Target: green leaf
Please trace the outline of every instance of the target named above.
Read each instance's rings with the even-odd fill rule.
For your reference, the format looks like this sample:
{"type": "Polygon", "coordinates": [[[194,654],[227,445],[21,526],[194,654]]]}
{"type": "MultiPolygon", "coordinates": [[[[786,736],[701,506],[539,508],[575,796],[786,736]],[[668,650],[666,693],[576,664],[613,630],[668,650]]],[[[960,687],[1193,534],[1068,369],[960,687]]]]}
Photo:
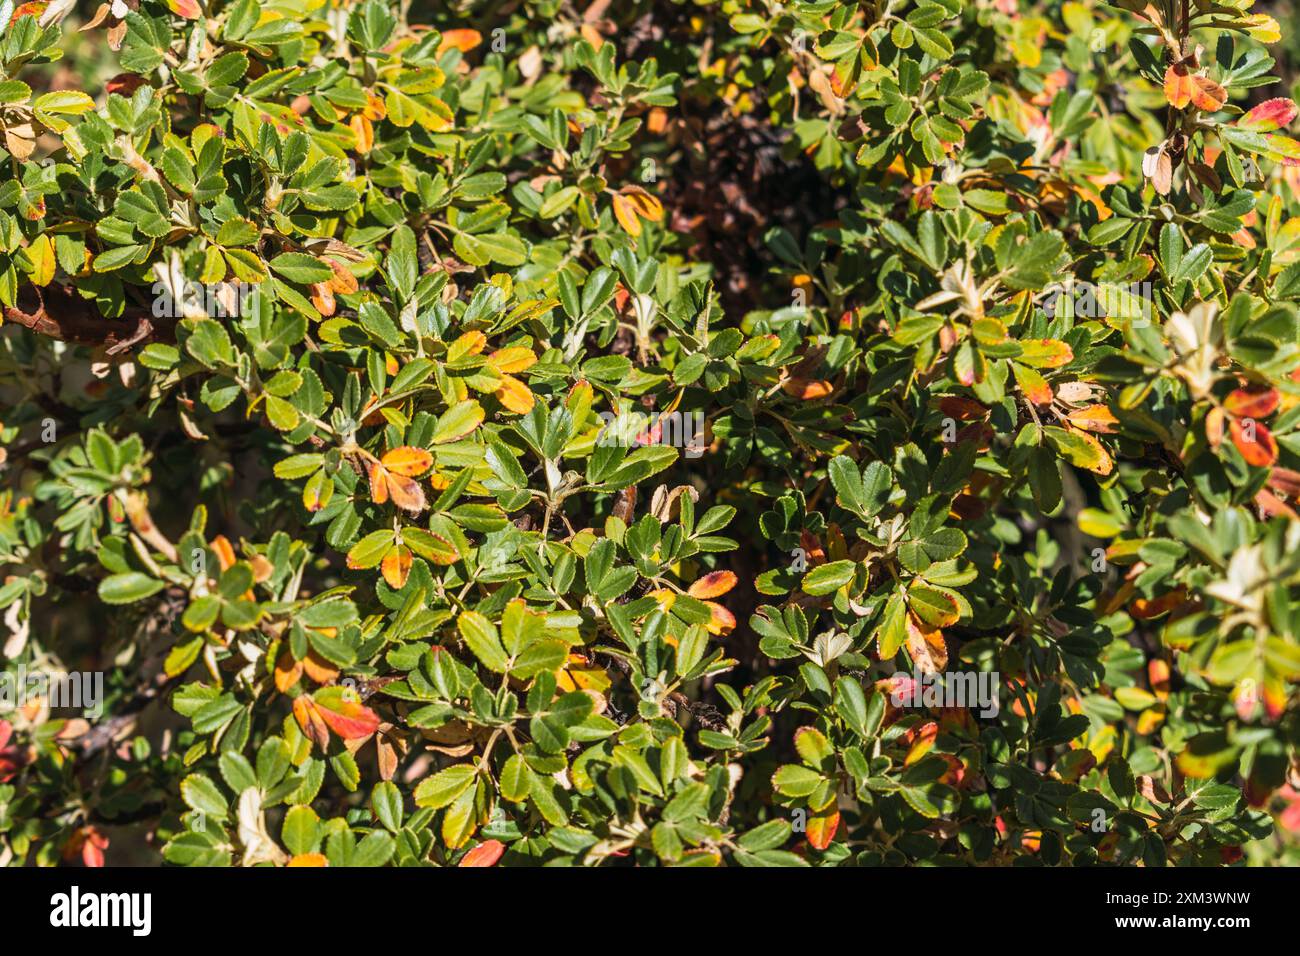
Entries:
{"type": "Polygon", "coordinates": [[[166,583],[139,572],[126,572],[109,576],[100,582],[98,589],[99,598],[107,604],[127,604],[142,600],[161,591],[166,583]]]}
{"type": "Polygon", "coordinates": [[[852,578],[857,565],[854,561],[842,560],[814,567],[804,576],[801,586],[805,593],[816,596],[827,594],[847,584],[852,578]]]}
{"type": "Polygon", "coordinates": [[[473,783],[477,773],[475,766],[468,764],[458,764],[447,768],[421,781],[415,790],[414,797],[417,806],[432,809],[439,809],[449,805],[466,792],[473,783]]]}
{"type": "Polygon", "coordinates": [[[281,832],[281,838],[288,850],[295,855],[316,852],[320,838],[320,819],[311,807],[299,805],[290,808],[286,813],[281,832]]]}
{"type": "Polygon", "coordinates": [[[466,611],[461,614],[457,622],[458,630],[467,645],[482,664],[490,670],[499,673],[505,673],[509,667],[509,659],[501,643],[497,628],[488,618],[474,611],[466,611]]]}
{"type": "Polygon", "coordinates": [[[195,773],[188,776],[181,782],[180,789],[182,798],[191,809],[214,821],[225,819],[228,813],[227,799],[213,781],[205,775],[195,773]]]}
{"type": "Polygon", "coordinates": [[[468,400],[456,404],[439,418],[432,437],[433,444],[443,444],[461,439],[473,432],[484,421],[485,413],[478,401],[468,400]]]}
{"type": "Polygon", "coordinates": [[[371,807],[380,823],[389,830],[395,833],[400,830],[404,814],[401,794],[396,785],[390,781],[382,781],[375,785],[371,795],[371,807]]]}
{"type": "Polygon", "coordinates": [[[270,267],[276,274],[289,281],[301,284],[327,282],[333,277],[333,271],[329,266],[310,255],[286,252],[278,255],[269,262],[270,267]]]}
{"type": "Polygon", "coordinates": [[[822,785],[823,779],[821,775],[815,771],[803,766],[792,764],[788,764],[779,768],[772,778],[772,786],[781,794],[788,797],[802,797],[810,795],[822,785]]]}
{"type": "Polygon", "coordinates": [[[348,567],[355,569],[367,569],[377,566],[393,545],[394,541],[393,533],[388,530],[381,530],[370,533],[350,549],[347,556],[348,567]]]}

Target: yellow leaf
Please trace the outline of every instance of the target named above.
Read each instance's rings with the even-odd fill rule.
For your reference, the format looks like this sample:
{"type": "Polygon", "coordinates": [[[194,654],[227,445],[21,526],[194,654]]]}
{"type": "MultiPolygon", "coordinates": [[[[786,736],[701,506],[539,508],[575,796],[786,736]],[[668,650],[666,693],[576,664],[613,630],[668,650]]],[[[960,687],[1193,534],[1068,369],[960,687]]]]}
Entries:
{"type": "Polygon", "coordinates": [[[48,235],[41,233],[27,248],[27,254],[33,264],[34,268],[31,274],[31,281],[38,286],[47,286],[52,280],[55,273],[56,259],[53,247],[48,235]]]}
{"type": "Polygon", "coordinates": [[[531,349],[523,347],[511,347],[494,351],[489,357],[488,362],[500,373],[516,373],[524,371],[537,363],[537,358],[531,349]]]}
{"type": "Polygon", "coordinates": [[[1280,24],[1273,17],[1262,14],[1253,14],[1236,21],[1233,25],[1242,27],[1253,39],[1265,44],[1271,44],[1279,42],[1281,38],[1280,24]]]}
{"type": "Polygon", "coordinates": [[[1014,378],[1022,393],[1033,403],[1039,405],[1050,405],[1053,400],[1053,393],[1051,387],[1040,373],[1027,366],[1012,361],[1011,365],[1014,378]]]}
{"type": "Polygon", "coordinates": [[[481,331],[473,330],[463,334],[448,346],[447,361],[454,361],[468,355],[476,355],[482,352],[486,344],[486,336],[481,331]]]}

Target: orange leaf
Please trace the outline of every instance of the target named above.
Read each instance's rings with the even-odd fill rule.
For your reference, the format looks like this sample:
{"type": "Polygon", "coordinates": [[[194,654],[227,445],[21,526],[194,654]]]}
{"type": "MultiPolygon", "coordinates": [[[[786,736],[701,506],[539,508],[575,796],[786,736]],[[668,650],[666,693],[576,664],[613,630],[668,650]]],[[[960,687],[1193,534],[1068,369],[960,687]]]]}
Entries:
{"type": "Polygon", "coordinates": [[[377,95],[367,90],[366,95],[367,104],[362,113],[365,117],[373,122],[386,118],[387,113],[386,102],[384,98],[377,95]]]}
{"type": "Polygon", "coordinates": [[[227,570],[235,564],[236,558],[233,548],[229,540],[223,535],[218,535],[211,541],[211,547],[217,554],[221,571],[227,570]]]}
{"type": "Polygon", "coordinates": [[[1148,676],[1150,687],[1159,699],[1165,699],[1168,695],[1170,688],[1170,666],[1164,659],[1155,658],[1148,662],[1148,676]]]}
{"type": "Polygon", "coordinates": [[[418,514],[427,508],[427,502],[422,488],[415,479],[387,473],[385,477],[386,494],[392,499],[394,505],[413,514],[418,514]]]}
{"type": "Polygon", "coordinates": [[[278,691],[285,693],[295,684],[303,673],[304,667],[303,663],[294,659],[287,646],[282,651],[277,661],[274,672],[274,682],[278,691]]]}
{"type": "Polygon", "coordinates": [[[635,211],[640,217],[650,221],[658,222],[662,220],[664,211],[663,206],[659,199],[641,187],[629,186],[620,191],[632,204],[635,211]]]}
{"type": "Polygon", "coordinates": [[[349,687],[331,686],[318,691],[314,696],[317,713],[327,726],[345,741],[370,736],[378,730],[379,719],[377,714],[362,704],[356,691],[349,687]]]}
{"type": "Polygon", "coordinates": [[[1226,412],[1220,407],[1213,407],[1208,412],[1205,419],[1205,426],[1207,441],[1212,450],[1217,451],[1222,441],[1227,418],[1226,412]]]}
{"type": "Polygon", "coordinates": [[[368,476],[371,500],[377,504],[384,504],[388,499],[388,491],[386,479],[387,471],[380,462],[376,461],[368,463],[368,476]]]}
{"type": "Polygon", "coordinates": [[[1192,103],[1199,109],[1206,112],[1214,112],[1222,108],[1226,102],[1227,94],[1225,90],[1221,85],[1207,77],[1198,75],[1193,77],[1194,88],[1192,95],[1192,103]]]}
{"type": "Polygon", "coordinates": [[[901,739],[910,744],[908,752],[904,759],[904,765],[909,767],[915,764],[933,749],[939,729],[937,721],[928,721],[918,727],[914,728],[901,739]]]}
{"type": "Polygon", "coordinates": [[[319,710],[309,696],[303,695],[294,699],[292,706],[293,713],[301,729],[308,738],[323,749],[328,746],[329,734],[329,727],[322,718],[319,710]]]}
{"type": "Polygon", "coordinates": [[[737,576],[729,570],[719,570],[708,574],[693,583],[687,593],[692,597],[703,600],[720,596],[732,590],[738,581],[737,576]]]}
{"type": "Polygon", "coordinates": [[[110,94],[115,93],[124,97],[129,98],[146,80],[137,74],[121,73],[105,82],[105,92],[110,94]]]}
{"type": "Polygon", "coordinates": [[[166,4],[172,12],[186,19],[197,19],[202,16],[202,12],[196,0],[166,0],[166,4]]]}
{"type": "Polygon", "coordinates": [[[941,673],[946,666],[948,659],[948,653],[943,633],[939,628],[931,628],[909,610],[906,619],[906,644],[909,655],[919,672],[930,674],[941,673]]]}
{"type": "Polygon", "coordinates": [[[311,296],[311,303],[323,317],[332,317],[336,310],[336,302],[330,282],[322,282],[310,284],[311,296]]]}
{"type": "Polygon", "coordinates": [[[355,114],[350,119],[349,126],[355,137],[357,151],[362,154],[368,154],[374,147],[374,132],[372,122],[363,114],[355,114]]]}
{"type": "Polygon", "coordinates": [[[1141,736],[1148,736],[1155,732],[1164,721],[1165,717],[1165,707],[1156,705],[1141,713],[1136,726],[1136,732],[1141,736]]]}
{"type": "Polygon", "coordinates": [[[1129,610],[1133,617],[1143,620],[1149,620],[1160,616],[1186,602],[1188,593],[1181,587],[1150,600],[1138,597],[1132,603],[1129,610]]]}
{"type": "Polygon", "coordinates": [[[401,446],[386,453],[381,460],[369,463],[368,472],[371,500],[380,505],[391,499],[397,507],[418,514],[428,506],[423,490],[413,477],[429,469],[433,462],[432,454],[425,450],[408,446],[401,446]]]}
{"type": "Polygon", "coordinates": [[[437,52],[439,56],[447,50],[454,47],[462,52],[468,52],[481,44],[482,37],[478,30],[471,29],[450,29],[442,32],[442,37],[437,52]]]}
{"type": "Polygon", "coordinates": [[[309,651],[308,655],[300,662],[308,677],[317,684],[327,684],[337,679],[340,673],[337,667],[322,657],[314,649],[309,651]]]}
{"type": "Polygon", "coordinates": [[[1168,103],[1175,108],[1182,109],[1191,101],[1193,86],[1190,73],[1184,65],[1172,65],[1167,68],[1164,79],[1164,91],[1168,103]]]}
{"type": "Polygon", "coordinates": [[[800,378],[789,378],[782,385],[783,391],[789,396],[806,400],[814,400],[826,397],[834,389],[829,381],[800,378]]]}
{"type": "Polygon", "coordinates": [[[400,590],[405,584],[412,565],[412,552],[402,544],[390,549],[381,562],[381,572],[388,585],[395,590],[400,590]]]}
{"type": "Polygon", "coordinates": [[[45,0],[33,0],[33,2],[23,3],[16,7],[11,16],[10,23],[11,27],[19,19],[24,16],[29,15],[38,18],[44,13],[47,7],[45,0]]]}
{"type": "Polygon", "coordinates": [[[382,464],[389,472],[406,477],[413,478],[420,475],[433,466],[433,455],[426,449],[409,446],[400,446],[387,452],[381,459],[382,464]]]}
{"type": "Polygon", "coordinates": [[[1115,432],[1118,421],[1108,407],[1100,404],[1096,404],[1071,412],[1067,417],[1071,424],[1081,429],[1102,434],[1111,434],[1115,432]]]}
{"type": "Polygon", "coordinates": [[[628,198],[619,194],[614,194],[612,202],[615,217],[625,232],[635,238],[640,237],[642,230],[641,223],[636,211],[636,205],[628,198]]]}
{"type": "Polygon", "coordinates": [[[1266,426],[1252,419],[1243,422],[1233,418],[1229,424],[1232,441],[1247,463],[1256,467],[1268,467],[1276,462],[1278,455],[1276,442],[1266,426]]]}
{"type": "Polygon", "coordinates": [[[1178,109],[1184,109],[1190,102],[1199,109],[1208,112],[1218,111],[1226,101],[1226,92],[1222,86],[1206,76],[1191,73],[1186,64],[1175,64],[1168,68],[1165,75],[1164,90],[1168,103],[1178,109]]]}
{"type": "Polygon", "coordinates": [[[601,49],[604,43],[604,39],[599,30],[592,23],[583,23],[579,29],[580,35],[597,50],[601,49]]]}
{"type": "Polygon", "coordinates": [[[505,845],[500,841],[494,839],[485,841],[476,846],[465,854],[458,863],[458,867],[481,868],[494,866],[504,853],[505,845]]]}
{"type": "Polygon", "coordinates": [[[1280,468],[1274,468],[1270,473],[1267,483],[1270,487],[1292,498],[1300,498],[1300,473],[1290,469],[1280,468]]]}
{"type": "Polygon", "coordinates": [[[1274,388],[1258,385],[1254,385],[1236,389],[1230,393],[1224,401],[1224,408],[1234,416],[1245,418],[1266,418],[1274,412],[1280,403],[1280,392],[1274,388]]]}
{"type": "MultiPolygon", "coordinates": [[[[328,282],[332,291],[337,294],[351,294],[358,291],[359,284],[357,279],[346,266],[339,262],[329,259],[322,259],[332,270],[334,274],[333,278],[328,282]]],[[[396,374],[395,369],[389,374],[396,374]]]]}
{"type": "Polygon", "coordinates": [[[825,552],[819,539],[806,529],[800,532],[800,545],[806,553],[810,564],[817,565],[825,562],[825,552]]]}
{"type": "Polygon", "coordinates": [[[526,414],[532,409],[534,402],[534,396],[524,382],[509,375],[502,375],[502,383],[495,393],[496,398],[507,410],[521,415],[526,414]]]}
{"type": "Polygon", "coordinates": [[[728,633],[736,627],[736,620],[733,614],[725,607],[712,601],[705,601],[710,610],[711,619],[705,626],[706,630],[711,634],[718,636],[728,633]]]}
{"type": "Polygon", "coordinates": [[[840,814],[838,808],[834,803],[830,806],[810,816],[806,822],[806,834],[809,844],[817,850],[825,850],[833,840],[838,829],[840,821],[840,814]]]}
{"type": "Polygon", "coordinates": [[[275,571],[274,565],[263,555],[255,553],[248,558],[249,562],[253,569],[255,583],[263,583],[268,580],[274,575],[275,571]]]}

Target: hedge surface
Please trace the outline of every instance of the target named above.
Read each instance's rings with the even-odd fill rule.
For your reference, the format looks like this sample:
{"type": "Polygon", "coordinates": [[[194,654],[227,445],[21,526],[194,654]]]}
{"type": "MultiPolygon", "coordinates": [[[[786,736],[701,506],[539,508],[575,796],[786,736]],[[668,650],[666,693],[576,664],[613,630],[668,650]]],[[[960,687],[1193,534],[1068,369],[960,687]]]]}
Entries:
{"type": "Polygon", "coordinates": [[[1169,865],[1298,862],[1300,589],[1300,143],[1286,135],[1299,109],[1275,88],[1280,24],[1246,0],[1038,4],[1015,0],[664,0],[389,2],[378,0],[117,0],[105,5],[0,1],[0,542],[0,668],[0,861],[225,865],[1169,865]],[[81,710],[52,694],[80,680],[81,710]]]}

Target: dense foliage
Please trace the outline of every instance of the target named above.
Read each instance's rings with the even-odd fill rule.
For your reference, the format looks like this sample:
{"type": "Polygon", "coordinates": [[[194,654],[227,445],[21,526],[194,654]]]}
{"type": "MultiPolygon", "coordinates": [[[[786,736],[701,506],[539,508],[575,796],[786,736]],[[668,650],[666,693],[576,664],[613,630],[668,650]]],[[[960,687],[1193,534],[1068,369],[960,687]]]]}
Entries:
{"type": "Polygon", "coordinates": [[[1299,109],[1276,88],[1278,23],[1247,0],[1037,4],[1021,0],[629,0],[424,3],[341,0],[121,0],[0,3],[0,303],[0,636],[4,674],[103,674],[102,714],[28,694],[0,718],[0,860],[16,863],[579,865],[1190,864],[1297,861],[1290,833],[1300,828],[1300,518],[1300,143],[1285,135],[1299,109]],[[940,673],[992,691],[993,701],[930,694],[940,673]]]}

